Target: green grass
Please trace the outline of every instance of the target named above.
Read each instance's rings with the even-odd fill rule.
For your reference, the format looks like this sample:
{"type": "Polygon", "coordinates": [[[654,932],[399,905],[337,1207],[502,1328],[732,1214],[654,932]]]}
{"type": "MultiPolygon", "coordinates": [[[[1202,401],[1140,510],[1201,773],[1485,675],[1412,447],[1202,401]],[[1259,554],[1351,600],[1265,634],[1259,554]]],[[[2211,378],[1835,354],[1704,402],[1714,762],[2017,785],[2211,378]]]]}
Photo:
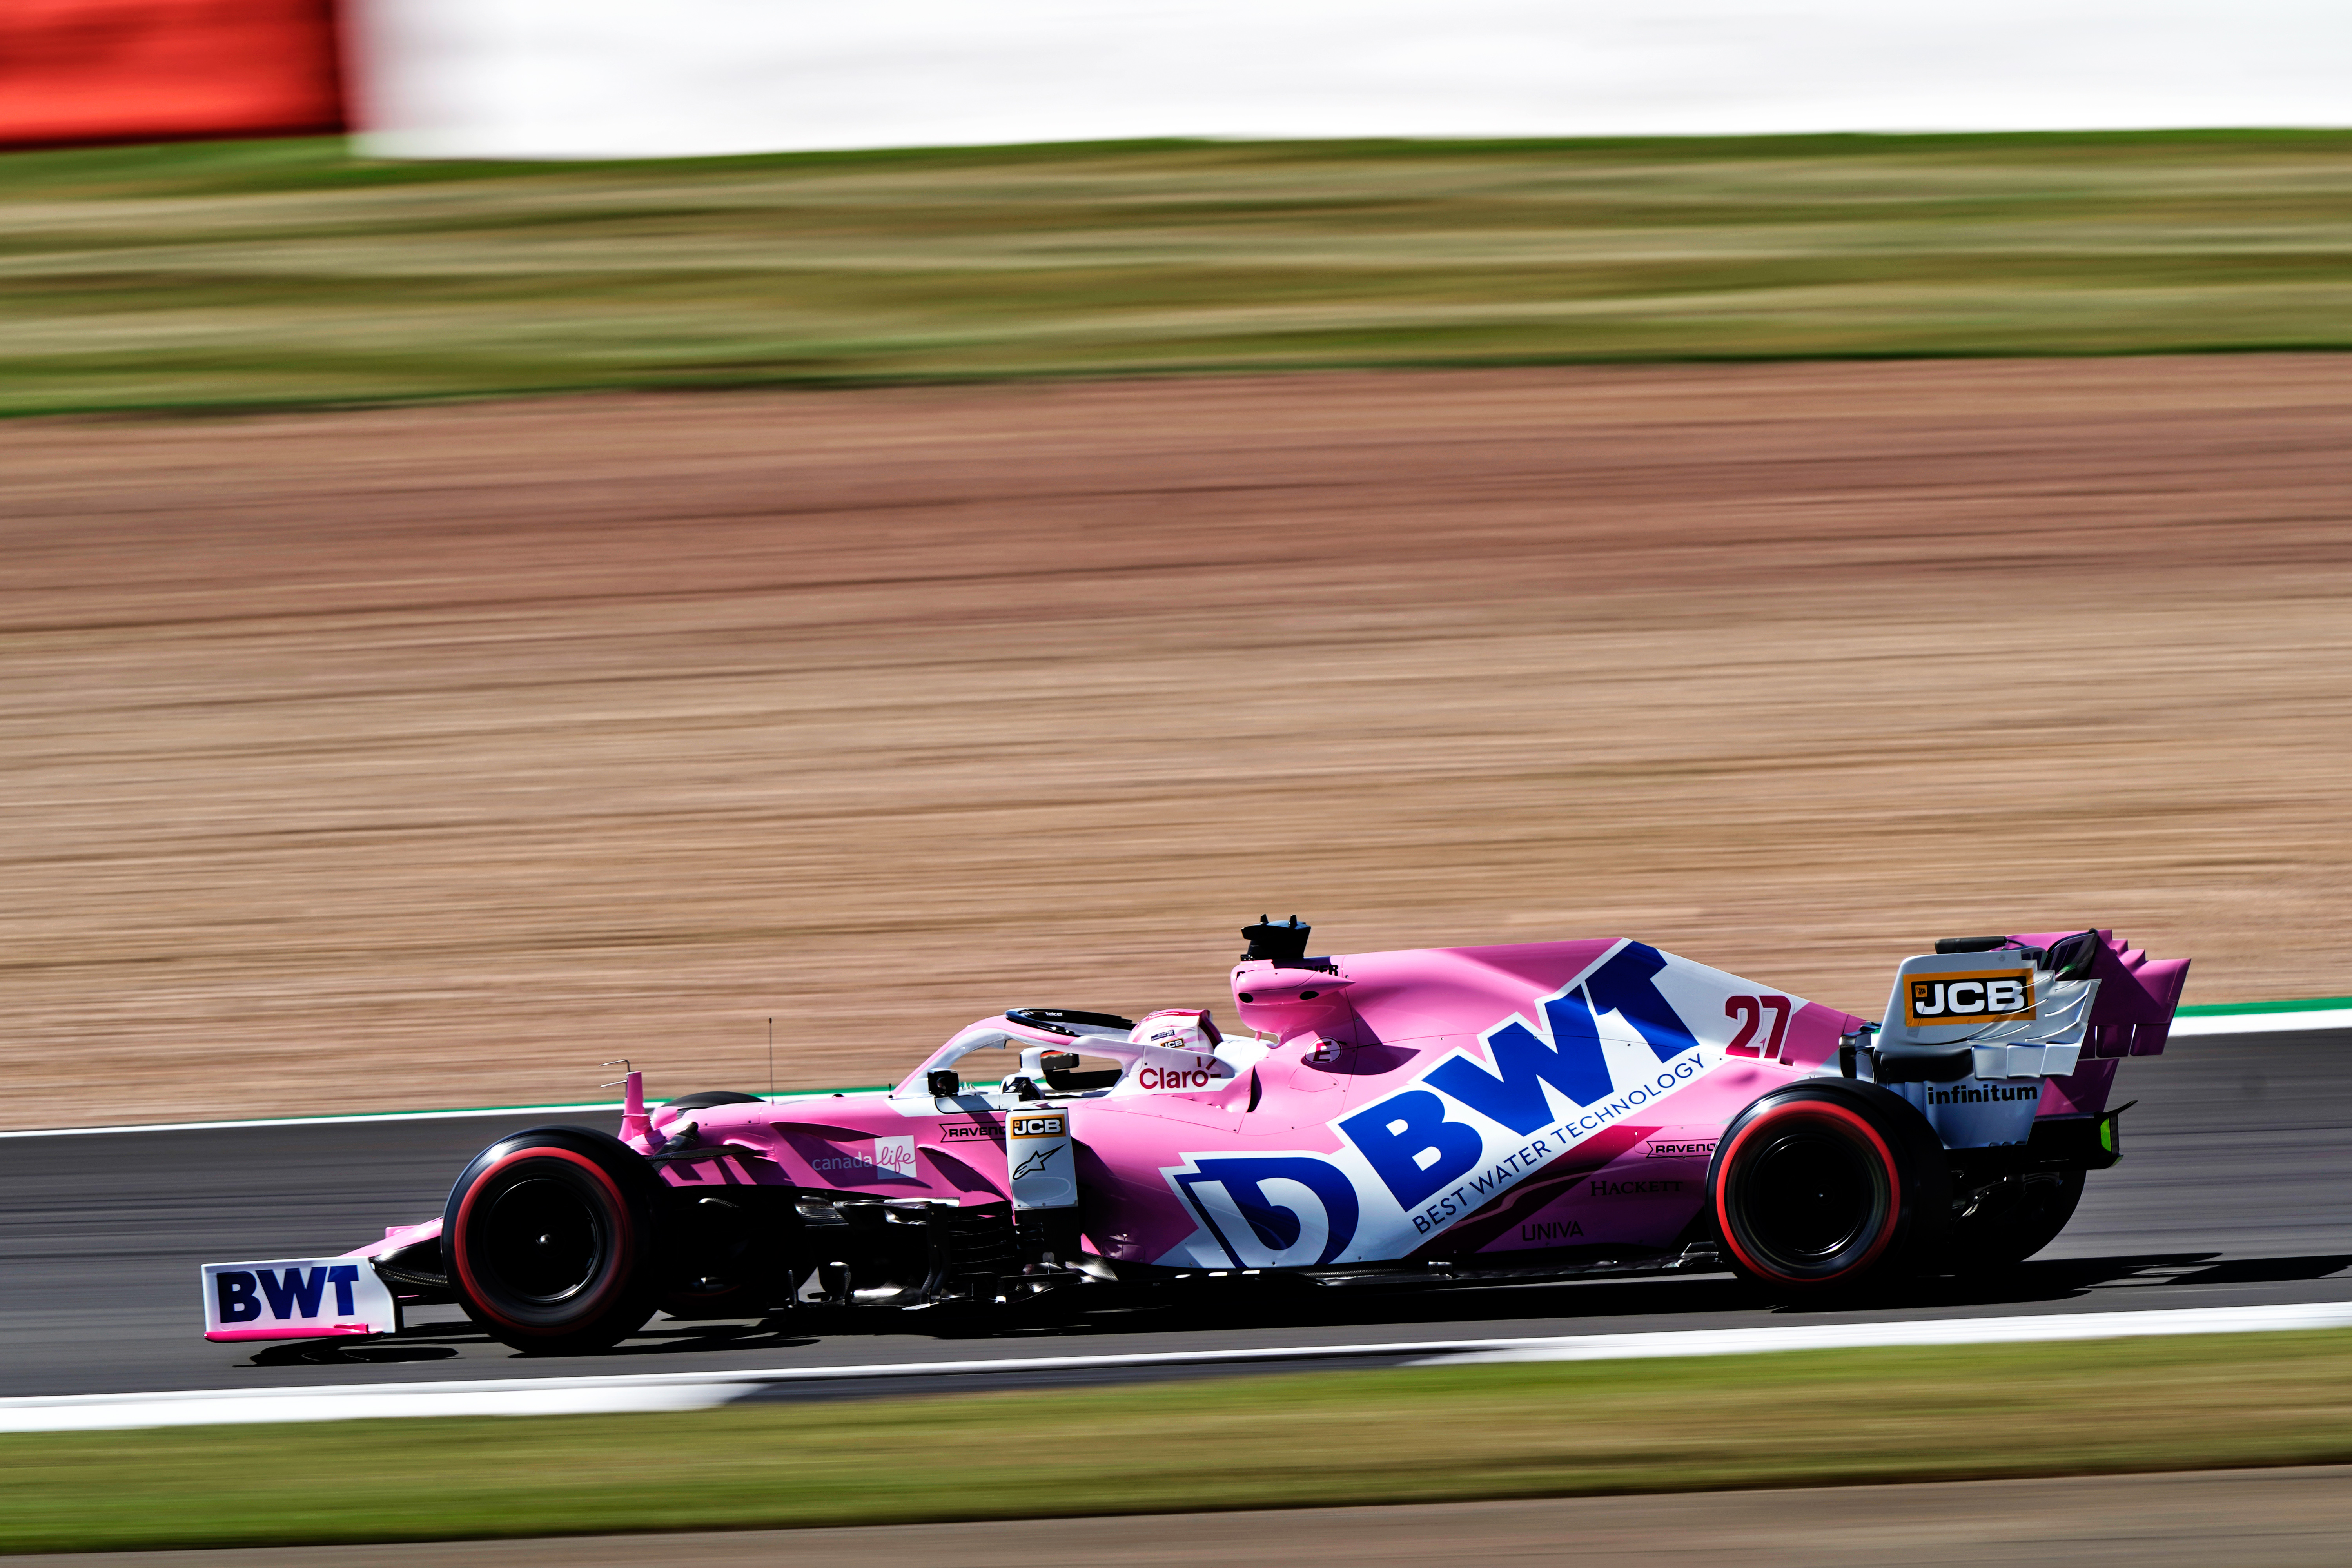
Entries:
{"type": "Polygon", "coordinates": [[[2352,1331],[1592,1363],[1554,1363],[1260,1378],[1153,1386],[601,1417],[416,1420],[0,1437],[0,1552],[215,1546],[950,1521],[2269,1466],[2352,1461],[2352,1331]]]}
{"type": "Polygon", "coordinates": [[[1528,142],[1109,144],[597,164],[387,164],[352,158],[335,141],[286,141],[0,154],[0,414],[152,407],[233,407],[569,391],[1375,365],[1457,365],[1653,359],[2128,353],[2352,347],[2352,133],[2289,132],[1971,137],[1820,137],[1528,142]]]}

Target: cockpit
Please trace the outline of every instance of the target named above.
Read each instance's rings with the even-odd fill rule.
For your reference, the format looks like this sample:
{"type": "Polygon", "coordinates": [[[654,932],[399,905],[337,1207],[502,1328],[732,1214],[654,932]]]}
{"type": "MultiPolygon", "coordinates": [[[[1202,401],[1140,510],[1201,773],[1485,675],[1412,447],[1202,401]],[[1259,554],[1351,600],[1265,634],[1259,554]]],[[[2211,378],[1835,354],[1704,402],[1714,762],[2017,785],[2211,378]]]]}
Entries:
{"type": "Polygon", "coordinates": [[[961,1110],[1010,1109],[1043,1099],[1092,1099],[1110,1096],[1144,1068],[1181,1068],[1214,1079],[1230,1079],[1235,1068],[1218,1055],[1224,1039],[1205,1009],[1161,1009],[1138,1021],[1113,1015],[1065,1008],[1014,1008],[961,1029],[890,1091],[894,1098],[950,1102],[961,1110]],[[987,1052],[1018,1053],[1011,1062],[980,1056],[987,1052]]]}

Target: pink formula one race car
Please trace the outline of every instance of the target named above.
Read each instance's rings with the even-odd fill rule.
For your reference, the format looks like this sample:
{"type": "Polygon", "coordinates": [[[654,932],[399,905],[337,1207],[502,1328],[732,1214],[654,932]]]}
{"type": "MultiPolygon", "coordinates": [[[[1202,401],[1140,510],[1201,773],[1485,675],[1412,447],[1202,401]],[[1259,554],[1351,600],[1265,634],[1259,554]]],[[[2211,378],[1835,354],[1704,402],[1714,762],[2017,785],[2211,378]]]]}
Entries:
{"type": "Polygon", "coordinates": [[[397,1331],[402,1305],[455,1300],[489,1334],[525,1352],[572,1352],[614,1344],[663,1310],[678,1318],[763,1318],[824,1311],[990,1312],[1055,1293],[1281,1272],[1318,1285],[1723,1268],[1786,1297],[2017,1262],[2049,1243],[2070,1218],[2089,1173],[2118,1158],[2110,1090],[2120,1058],[2161,1051],[2188,962],[2151,962],[2099,931],[1951,940],[1900,964],[1884,1024],[1874,1024],[1628,940],[1308,956],[1305,924],[1254,925],[1231,980],[1240,1027],[1223,1031],[1205,1009],[1163,1009],[1139,1019],[1047,1007],[1016,1007],[963,1028],[887,1092],[785,1097],[701,1092],[648,1110],[635,1072],[618,1132],[538,1127],[499,1137],[459,1172],[441,1215],[341,1257],[204,1267],[207,1337],[259,1340],[397,1331]]]}

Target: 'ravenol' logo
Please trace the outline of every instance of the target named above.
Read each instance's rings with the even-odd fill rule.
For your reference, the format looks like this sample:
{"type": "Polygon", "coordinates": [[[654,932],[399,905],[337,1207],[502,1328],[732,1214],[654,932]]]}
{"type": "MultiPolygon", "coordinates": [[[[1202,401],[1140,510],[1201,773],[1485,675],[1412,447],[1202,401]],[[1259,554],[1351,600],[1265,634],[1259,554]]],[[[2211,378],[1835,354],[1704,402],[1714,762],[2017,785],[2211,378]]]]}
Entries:
{"type": "Polygon", "coordinates": [[[214,1277],[219,1322],[225,1325],[256,1322],[261,1319],[265,1302],[274,1321],[318,1319],[329,1285],[333,1288],[337,1318],[355,1316],[354,1289],[360,1269],[354,1263],[310,1268],[224,1270],[214,1277]]]}

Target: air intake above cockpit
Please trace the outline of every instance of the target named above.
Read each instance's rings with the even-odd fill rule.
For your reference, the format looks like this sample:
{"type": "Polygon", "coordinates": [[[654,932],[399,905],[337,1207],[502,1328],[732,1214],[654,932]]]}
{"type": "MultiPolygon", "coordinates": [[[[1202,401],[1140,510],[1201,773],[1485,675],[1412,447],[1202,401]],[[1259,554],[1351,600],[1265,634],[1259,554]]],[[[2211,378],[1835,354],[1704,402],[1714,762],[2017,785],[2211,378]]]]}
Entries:
{"type": "Polygon", "coordinates": [[[1297,967],[1302,964],[1312,927],[1300,922],[1294,913],[1285,924],[1272,923],[1268,916],[1262,914],[1259,923],[1243,929],[1242,933],[1249,942],[1248,950],[1242,955],[1243,961],[1270,961],[1278,965],[1297,967]]]}

